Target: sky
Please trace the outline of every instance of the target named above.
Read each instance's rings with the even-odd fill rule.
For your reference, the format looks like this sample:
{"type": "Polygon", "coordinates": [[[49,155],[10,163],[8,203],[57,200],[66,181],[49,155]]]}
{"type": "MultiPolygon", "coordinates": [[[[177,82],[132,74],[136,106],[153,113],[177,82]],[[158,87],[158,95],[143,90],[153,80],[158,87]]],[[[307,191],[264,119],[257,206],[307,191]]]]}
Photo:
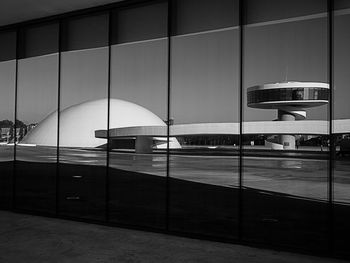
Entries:
{"type": "MultiPolygon", "coordinates": [[[[238,33],[237,29],[228,29],[215,32],[177,36],[172,39],[171,62],[171,116],[176,123],[223,122],[238,122],[239,108],[238,33]]],[[[316,81],[327,82],[327,20],[322,18],[259,26],[249,26],[245,28],[244,43],[244,89],[254,85],[287,81],[316,81]]],[[[112,46],[111,79],[111,97],[127,100],[141,105],[150,110],[163,119],[166,119],[167,107],[167,42],[164,38],[158,40],[116,45],[112,46]]],[[[61,109],[89,100],[107,98],[108,48],[100,48],[65,52],[62,54],[61,91],[60,97],[61,109]]],[[[18,118],[28,124],[38,122],[57,108],[57,53],[38,57],[22,59],[18,65],[18,118]]],[[[348,86],[350,57],[350,33],[348,29],[350,22],[350,15],[335,17],[335,118],[350,118],[350,106],[348,101],[350,90],[348,86]]],[[[2,91],[0,98],[0,119],[12,119],[13,113],[14,61],[0,62],[0,87],[2,91]]],[[[273,110],[250,109],[246,105],[246,97],[244,93],[244,121],[274,120],[277,112],[273,110]]],[[[307,110],[307,119],[327,119],[327,105],[307,110]]]]}

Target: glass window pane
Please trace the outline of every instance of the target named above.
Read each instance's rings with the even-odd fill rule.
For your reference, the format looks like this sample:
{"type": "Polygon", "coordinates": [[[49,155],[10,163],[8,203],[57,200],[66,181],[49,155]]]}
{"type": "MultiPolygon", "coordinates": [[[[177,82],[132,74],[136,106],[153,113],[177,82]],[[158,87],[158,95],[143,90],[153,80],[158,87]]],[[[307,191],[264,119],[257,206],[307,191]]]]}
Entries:
{"type": "Polygon", "coordinates": [[[322,2],[324,0],[306,0],[308,1],[300,0],[296,0],[292,1],[288,0],[244,0],[245,8],[244,18],[246,24],[251,24],[265,22],[269,23],[280,20],[291,21],[299,17],[305,16],[305,18],[311,19],[326,15],[327,10],[322,2]]]}
{"type": "Polygon", "coordinates": [[[66,51],[61,53],[61,77],[60,100],[59,129],[59,192],[59,211],[61,215],[100,220],[105,220],[105,195],[106,163],[106,139],[102,139],[95,136],[95,130],[107,129],[108,87],[108,15],[103,14],[94,16],[78,18],[66,21],[66,33],[62,35],[63,41],[66,45],[66,51]]]}
{"type": "Polygon", "coordinates": [[[238,0],[221,0],[216,2],[209,0],[178,0],[173,2],[173,15],[172,30],[173,34],[178,35],[197,32],[213,30],[222,28],[226,28],[238,25],[238,8],[238,0]]]}
{"type": "Polygon", "coordinates": [[[43,44],[42,37],[58,41],[58,24],[53,24],[49,25],[37,26],[22,30],[22,35],[25,37],[20,41],[21,49],[26,51],[18,61],[17,109],[17,139],[18,143],[16,147],[16,208],[32,211],[55,213],[56,179],[57,157],[57,105],[58,83],[58,57],[57,50],[52,49],[52,53],[43,55],[38,55],[50,50],[51,45],[57,45],[57,43],[44,42],[48,45],[43,44]],[[41,38],[36,37],[39,34],[41,38]]]}
{"type": "Polygon", "coordinates": [[[178,1],[179,9],[175,10],[173,15],[176,22],[175,28],[179,29],[178,33],[191,32],[193,28],[200,32],[189,34],[180,34],[172,37],[171,49],[171,96],[170,109],[171,115],[170,138],[176,139],[179,145],[171,148],[169,164],[170,188],[170,229],[175,231],[208,235],[219,237],[233,238],[237,235],[238,203],[238,188],[239,112],[239,32],[237,27],[232,27],[232,21],[238,17],[238,9],[233,9],[235,1],[202,1],[188,1],[178,1]],[[222,8],[231,8],[222,12],[215,13],[222,8]],[[203,16],[213,10],[209,17],[203,16]],[[202,31],[214,28],[218,30],[206,31],[202,31]]]}
{"type": "MultiPolygon", "coordinates": [[[[167,132],[166,126],[167,112],[167,43],[166,33],[163,29],[156,34],[152,28],[154,24],[163,24],[166,30],[167,20],[167,6],[165,2],[157,4],[120,10],[114,13],[120,24],[113,28],[114,38],[122,41],[134,41],[115,44],[111,47],[111,78],[110,119],[109,187],[110,205],[110,221],[131,225],[147,226],[154,228],[165,228],[166,204],[166,172],[167,158],[166,154],[167,132]],[[150,13],[146,16],[152,15],[152,19],[143,21],[142,34],[137,27],[138,23],[130,23],[130,21],[137,21],[144,10],[150,13]],[[148,39],[135,42],[136,39],[148,39]],[[119,131],[126,131],[123,136],[119,131]]],[[[145,18],[145,13],[141,16],[145,18]]]]}
{"type": "Polygon", "coordinates": [[[16,47],[16,32],[5,32],[7,33],[0,32],[0,87],[1,91],[0,102],[0,124],[1,134],[0,141],[1,139],[0,152],[0,208],[8,209],[11,205],[12,189],[12,176],[13,172],[14,148],[13,144],[14,142],[14,121],[15,99],[16,60],[16,51],[14,47],[16,47]]]}
{"type": "Polygon", "coordinates": [[[243,234],[245,240],[281,246],[296,247],[303,249],[323,251],[327,247],[328,187],[327,183],[328,177],[328,97],[329,91],[328,78],[327,1],[292,1],[288,0],[278,1],[261,1],[247,0],[246,11],[247,23],[244,27],[244,44],[243,133],[244,152],[243,165],[244,204],[243,211],[243,234]],[[326,96],[311,101],[303,97],[306,89],[323,90],[326,96]],[[254,103],[246,99],[248,94],[257,98],[254,103]]]}
{"type": "Polygon", "coordinates": [[[349,98],[350,94],[349,85],[349,76],[348,71],[350,55],[349,47],[350,43],[350,34],[349,30],[350,22],[350,5],[348,1],[346,6],[344,1],[334,1],[335,5],[335,9],[340,9],[334,12],[334,72],[333,113],[333,132],[335,147],[333,173],[334,206],[335,210],[334,215],[335,217],[334,222],[335,238],[334,247],[338,255],[350,257],[350,247],[347,240],[350,234],[350,183],[349,179],[350,173],[350,109],[349,98]]]}
{"type": "Polygon", "coordinates": [[[62,49],[65,51],[79,50],[84,49],[102,47],[108,44],[108,15],[95,15],[84,18],[68,20],[63,23],[62,28],[62,35],[64,36],[62,39],[62,49]]]}
{"type": "Polygon", "coordinates": [[[33,26],[21,31],[21,36],[20,41],[22,44],[20,50],[19,58],[23,58],[37,56],[41,56],[47,54],[57,53],[59,44],[58,41],[59,36],[58,31],[58,24],[46,24],[48,25],[33,26]],[[45,41],[43,41],[43,37],[45,37],[45,41]]]}
{"type": "Polygon", "coordinates": [[[142,6],[135,8],[127,8],[113,12],[113,25],[112,40],[113,44],[117,44],[136,41],[166,37],[167,35],[167,5],[161,2],[156,4],[142,6]]]}
{"type": "Polygon", "coordinates": [[[0,61],[8,61],[16,59],[16,32],[1,32],[0,34],[1,38],[0,45],[0,61]]]}

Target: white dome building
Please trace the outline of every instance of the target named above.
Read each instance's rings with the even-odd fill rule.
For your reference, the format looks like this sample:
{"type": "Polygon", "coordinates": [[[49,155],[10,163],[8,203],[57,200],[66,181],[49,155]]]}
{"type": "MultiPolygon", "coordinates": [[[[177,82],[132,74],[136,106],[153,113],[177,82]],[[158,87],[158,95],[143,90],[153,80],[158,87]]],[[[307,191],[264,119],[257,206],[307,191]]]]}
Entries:
{"type": "MultiPolygon", "coordinates": [[[[107,115],[108,99],[102,99],[100,100],[84,102],[80,104],[74,105],[60,112],[60,136],[59,138],[61,147],[97,147],[106,144],[108,140],[95,137],[95,130],[107,130],[107,115]]],[[[116,99],[110,99],[110,106],[110,128],[117,128],[143,126],[166,126],[162,119],[147,109],[136,104],[122,100],[116,99]]],[[[32,130],[27,134],[21,142],[21,144],[32,144],[46,146],[57,146],[57,111],[48,116],[42,121],[32,130]]]]}

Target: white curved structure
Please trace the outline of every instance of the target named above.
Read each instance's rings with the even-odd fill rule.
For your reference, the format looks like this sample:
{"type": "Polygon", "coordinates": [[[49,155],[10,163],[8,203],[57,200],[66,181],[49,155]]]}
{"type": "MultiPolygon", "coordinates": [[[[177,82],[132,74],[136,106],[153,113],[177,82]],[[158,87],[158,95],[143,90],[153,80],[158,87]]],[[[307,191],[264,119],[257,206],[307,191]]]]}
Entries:
{"type": "MultiPolygon", "coordinates": [[[[303,121],[282,121],[284,122],[271,121],[244,122],[242,128],[243,134],[287,135],[290,134],[301,135],[305,134],[314,135],[329,135],[329,122],[321,120],[305,120],[303,121]]],[[[203,135],[239,135],[240,131],[239,127],[240,123],[195,123],[193,124],[177,124],[169,127],[170,136],[203,135]]],[[[137,137],[137,136],[166,137],[167,135],[167,127],[161,126],[147,126],[145,127],[130,127],[111,129],[109,131],[110,138],[137,137]]],[[[342,119],[338,120],[333,120],[333,134],[345,134],[350,133],[350,119],[342,119]]],[[[101,138],[107,138],[107,130],[97,130],[95,133],[96,137],[101,138]]]]}
{"type": "MultiPolygon", "coordinates": [[[[100,100],[84,102],[80,104],[72,106],[60,112],[60,134],[59,138],[61,147],[97,147],[106,144],[108,140],[95,137],[95,130],[107,129],[107,115],[108,99],[102,99],[100,100]]],[[[110,99],[110,128],[132,127],[143,126],[166,126],[166,124],[156,115],[145,108],[133,103],[117,99],[110,99]]],[[[21,142],[21,144],[32,144],[48,146],[57,146],[57,111],[47,117],[42,121],[32,130],[27,134],[21,142]]]]}
{"type": "MultiPolygon", "coordinates": [[[[329,91],[329,84],[317,82],[282,82],[284,83],[265,84],[251,87],[247,89],[248,106],[253,108],[268,109],[278,109],[278,121],[289,121],[302,120],[306,119],[306,113],[305,108],[320,106],[328,103],[329,91]]],[[[288,134],[278,136],[278,141],[267,141],[266,144],[271,146],[274,149],[295,149],[295,138],[293,134],[288,134]]]]}

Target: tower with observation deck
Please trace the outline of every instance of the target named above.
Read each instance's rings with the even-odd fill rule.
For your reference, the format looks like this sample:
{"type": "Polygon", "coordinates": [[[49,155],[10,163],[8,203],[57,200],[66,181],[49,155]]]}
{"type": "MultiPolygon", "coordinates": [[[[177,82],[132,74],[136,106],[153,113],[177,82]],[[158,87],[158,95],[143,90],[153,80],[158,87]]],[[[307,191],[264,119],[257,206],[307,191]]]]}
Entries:
{"type": "MultiPolygon", "coordinates": [[[[277,109],[278,113],[277,121],[293,121],[306,119],[306,109],[308,108],[315,107],[327,104],[329,99],[329,84],[320,82],[281,82],[283,83],[278,83],[259,85],[248,88],[247,93],[247,103],[248,107],[262,109],[277,109]]],[[[279,147],[272,147],[276,149],[295,149],[295,135],[292,134],[288,135],[283,134],[278,136],[278,141],[270,145],[276,145],[279,147]]]]}

